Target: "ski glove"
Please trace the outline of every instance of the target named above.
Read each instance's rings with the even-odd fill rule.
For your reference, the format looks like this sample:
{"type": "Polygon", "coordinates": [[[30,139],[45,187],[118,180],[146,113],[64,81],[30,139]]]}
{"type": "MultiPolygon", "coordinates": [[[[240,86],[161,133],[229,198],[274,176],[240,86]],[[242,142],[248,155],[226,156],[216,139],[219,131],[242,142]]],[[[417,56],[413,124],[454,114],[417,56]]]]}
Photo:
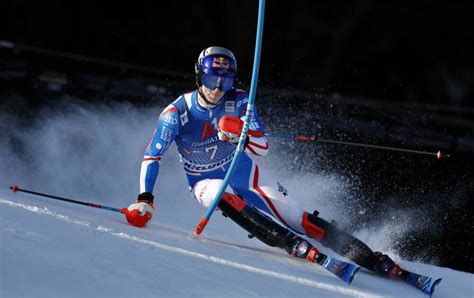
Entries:
{"type": "MultiPolygon", "coordinates": [[[[240,118],[232,116],[223,116],[220,120],[218,124],[218,137],[221,141],[234,143],[238,143],[243,128],[244,122],[240,118]]],[[[246,146],[249,140],[248,136],[260,138],[264,136],[263,132],[254,130],[248,129],[248,134],[246,142],[246,146]]]]}
{"type": "Polygon", "coordinates": [[[122,208],[121,213],[125,214],[128,223],[136,227],[144,227],[148,221],[152,218],[154,211],[154,207],[153,200],[154,196],[148,192],[144,192],[138,196],[137,202],[133,203],[127,208],[122,208]]]}
{"type": "Polygon", "coordinates": [[[223,116],[220,120],[218,124],[218,137],[221,141],[234,143],[238,143],[243,127],[243,122],[240,118],[232,116],[223,116]]]}

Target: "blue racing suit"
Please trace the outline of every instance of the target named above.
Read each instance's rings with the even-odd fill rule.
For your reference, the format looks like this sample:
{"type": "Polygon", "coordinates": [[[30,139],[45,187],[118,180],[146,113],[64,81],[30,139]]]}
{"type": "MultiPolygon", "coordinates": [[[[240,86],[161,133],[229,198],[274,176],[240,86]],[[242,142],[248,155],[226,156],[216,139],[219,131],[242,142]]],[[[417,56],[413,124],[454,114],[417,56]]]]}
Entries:
{"type": "MultiPolygon", "coordinates": [[[[146,150],[141,169],[140,180],[140,192],[148,192],[152,193],[159,171],[161,159],[174,141],[177,146],[183,168],[186,173],[189,186],[193,196],[203,205],[207,207],[211,204],[226,174],[236,150],[236,144],[220,141],[217,135],[217,126],[220,118],[226,115],[240,117],[245,116],[248,99],[248,94],[242,90],[232,89],[226,93],[216,106],[205,108],[198,103],[198,90],[182,95],[164,109],[160,115],[157,126],[152,139],[146,150]]],[[[284,187],[270,176],[263,173],[251,156],[264,156],[269,148],[266,138],[249,136],[249,140],[226,190],[242,197],[247,203],[252,205],[277,219],[283,224],[301,233],[305,233],[302,226],[303,210],[297,203],[289,199],[288,192],[284,187]]],[[[249,129],[264,132],[263,125],[256,110],[251,117],[249,129]]]]}

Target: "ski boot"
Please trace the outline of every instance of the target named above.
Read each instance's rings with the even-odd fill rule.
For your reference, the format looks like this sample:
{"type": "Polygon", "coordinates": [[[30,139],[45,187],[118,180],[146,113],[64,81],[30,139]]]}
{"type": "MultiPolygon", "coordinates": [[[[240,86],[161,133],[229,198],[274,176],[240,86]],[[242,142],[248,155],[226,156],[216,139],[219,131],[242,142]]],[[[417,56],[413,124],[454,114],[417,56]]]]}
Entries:
{"type": "Polygon", "coordinates": [[[382,275],[392,279],[399,279],[413,286],[422,291],[426,294],[430,296],[432,295],[434,291],[436,286],[441,282],[441,278],[436,278],[422,275],[408,271],[403,269],[387,256],[379,252],[374,252],[377,259],[374,271],[382,275]]]}
{"type": "Polygon", "coordinates": [[[241,197],[225,192],[219,204],[219,209],[236,223],[245,229],[250,234],[252,238],[255,237],[269,246],[282,248],[290,255],[300,259],[305,259],[310,262],[318,264],[341,279],[347,284],[351,283],[355,274],[357,273],[360,267],[354,264],[348,263],[326,255],[320,252],[309,242],[276,222],[256,208],[246,203],[241,197]]]}
{"type": "Polygon", "coordinates": [[[402,270],[400,266],[393,261],[389,256],[380,252],[374,252],[374,256],[376,257],[376,261],[374,271],[377,273],[392,279],[398,279],[402,277],[403,270],[402,270]]]}

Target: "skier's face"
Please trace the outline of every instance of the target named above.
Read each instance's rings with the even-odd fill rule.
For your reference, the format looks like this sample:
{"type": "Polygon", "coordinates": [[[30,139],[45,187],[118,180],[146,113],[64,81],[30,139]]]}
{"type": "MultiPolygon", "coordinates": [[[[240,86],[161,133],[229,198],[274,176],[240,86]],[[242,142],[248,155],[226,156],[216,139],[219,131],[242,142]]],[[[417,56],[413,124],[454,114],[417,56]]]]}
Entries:
{"type": "Polygon", "coordinates": [[[208,100],[210,102],[213,104],[217,104],[223,96],[226,93],[218,88],[212,89],[212,90],[202,85],[201,88],[202,91],[208,100]]]}

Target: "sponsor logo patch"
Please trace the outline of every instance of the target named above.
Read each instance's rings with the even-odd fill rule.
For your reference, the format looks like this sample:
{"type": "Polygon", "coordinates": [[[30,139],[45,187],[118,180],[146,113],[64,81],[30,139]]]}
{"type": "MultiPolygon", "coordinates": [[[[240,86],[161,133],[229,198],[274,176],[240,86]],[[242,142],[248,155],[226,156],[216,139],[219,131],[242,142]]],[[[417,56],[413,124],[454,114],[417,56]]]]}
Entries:
{"type": "Polygon", "coordinates": [[[223,57],[215,57],[213,60],[212,67],[220,68],[225,69],[229,69],[229,60],[223,57]]]}
{"type": "Polygon", "coordinates": [[[194,147],[198,147],[208,145],[218,141],[218,136],[214,136],[216,137],[212,137],[204,141],[200,142],[193,142],[191,145],[194,147]]]}
{"type": "Polygon", "coordinates": [[[189,121],[188,118],[187,111],[184,112],[184,113],[180,115],[181,125],[183,126],[189,121]]]}
{"type": "Polygon", "coordinates": [[[170,116],[162,116],[163,121],[166,123],[174,125],[177,124],[177,119],[170,116]]]}
{"type": "Polygon", "coordinates": [[[233,101],[226,101],[225,104],[225,112],[230,113],[234,113],[235,111],[235,102],[233,101]]]}
{"type": "Polygon", "coordinates": [[[201,139],[204,140],[209,136],[210,137],[212,137],[214,134],[214,130],[211,124],[211,123],[206,122],[205,124],[201,135],[201,139]]]}
{"type": "Polygon", "coordinates": [[[171,140],[172,130],[168,129],[170,128],[162,127],[160,138],[164,141],[166,142],[170,142],[171,140]]]}
{"type": "Polygon", "coordinates": [[[192,163],[188,161],[183,157],[183,167],[188,170],[202,172],[210,171],[220,167],[226,164],[231,161],[235,153],[235,152],[223,159],[215,163],[209,164],[202,164],[204,165],[196,164],[192,163]]]}

